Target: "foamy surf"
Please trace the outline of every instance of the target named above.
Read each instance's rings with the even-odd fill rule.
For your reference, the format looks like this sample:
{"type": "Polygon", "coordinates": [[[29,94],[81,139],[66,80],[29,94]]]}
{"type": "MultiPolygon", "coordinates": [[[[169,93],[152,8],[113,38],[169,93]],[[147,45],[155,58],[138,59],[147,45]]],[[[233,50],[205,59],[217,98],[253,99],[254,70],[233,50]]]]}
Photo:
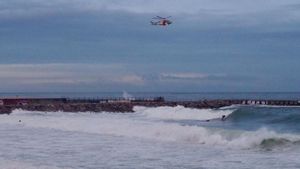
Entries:
{"type": "Polygon", "coordinates": [[[43,165],[39,165],[26,162],[20,161],[3,160],[0,160],[0,168],[3,169],[70,169],[72,168],[63,167],[49,166],[43,165]]]}
{"type": "Polygon", "coordinates": [[[152,108],[144,107],[137,106],[133,108],[135,112],[142,114],[149,118],[152,118],[166,120],[205,120],[218,119],[222,118],[223,115],[227,116],[231,114],[234,110],[223,110],[203,109],[198,109],[186,108],[182,106],[170,107],[154,107],[152,108]]]}
{"type": "Polygon", "coordinates": [[[165,119],[181,120],[184,119],[195,119],[202,120],[210,118],[215,118],[226,112],[229,114],[231,112],[223,111],[220,112],[211,110],[196,110],[179,107],[171,108],[169,107],[149,108],[138,107],[134,109],[138,112],[135,114],[122,114],[102,113],[98,114],[92,113],[73,113],[51,112],[46,113],[40,112],[31,112],[20,110],[16,110],[10,115],[2,115],[0,119],[0,124],[17,125],[21,127],[52,129],[66,131],[89,133],[125,137],[146,139],[171,142],[201,144],[219,146],[231,148],[248,148],[260,146],[264,140],[273,139],[281,139],[283,138],[291,142],[296,142],[300,140],[299,135],[289,134],[280,134],[274,131],[264,128],[255,131],[229,130],[217,128],[209,128],[193,125],[183,125],[179,123],[170,123],[163,121],[165,119]],[[164,119],[159,121],[152,121],[153,118],[164,119]],[[202,113],[204,117],[201,116],[202,113]]]}

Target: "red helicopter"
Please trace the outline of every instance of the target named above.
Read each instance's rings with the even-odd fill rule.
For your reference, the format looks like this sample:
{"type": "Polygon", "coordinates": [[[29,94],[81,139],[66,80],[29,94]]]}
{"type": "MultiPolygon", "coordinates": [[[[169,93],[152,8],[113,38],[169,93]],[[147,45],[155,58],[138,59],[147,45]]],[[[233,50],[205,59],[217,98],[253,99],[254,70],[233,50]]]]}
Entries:
{"type": "Polygon", "coordinates": [[[172,21],[168,20],[168,18],[172,17],[170,16],[166,17],[166,18],[158,16],[155,17],[151,19],[154,19],[159,21],[153,21],[153,20],[150,22],[152,25],[159,26],[167,26],[173,23],[172,22],[172,21]]]}

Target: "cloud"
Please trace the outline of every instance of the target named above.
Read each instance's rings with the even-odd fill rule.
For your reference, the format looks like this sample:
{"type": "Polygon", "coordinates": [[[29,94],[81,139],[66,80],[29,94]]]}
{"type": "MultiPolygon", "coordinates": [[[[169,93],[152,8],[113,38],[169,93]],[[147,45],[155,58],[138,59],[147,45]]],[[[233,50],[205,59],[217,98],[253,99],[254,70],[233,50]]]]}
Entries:
{"type": "Polygon", "coordinates": [[[94,86],[97,85],[142,85],[144,82],[142,78],[132,72],[128,72],[125,65],[117,64],[4,64],[0,66],[0,81],[7,85],[7,86],[11,85],[16,86],[14,85],[37,86],[46,85],[47,87],[51,87],[51,85],[69,85],[67,86],[86,85],[94,86]]]}
{"type": "Polygon", "coordinates": [[[116,82],[121,83],[136,85],[141,85],[145,84],[145,80],[142,76],[138,76],[138,75],[133,74],[131,75],[126,75],[121,77],[117,79],[115,79],[116,82]]]}
{"type": "Polygon", "coordinates": [[[226,75],[224,74],[213,74],[197,73],[193,73],[187,72],[189,73],[183,72],[185,73],[164,73],[160,74],[160,79],[163,80],[205,80],[222,79],[226,77],[226,75]]]}
{"type": "Polygon", "coordinates": [[[163,73],[159,74],[159,76],[158,81],[162,84],[167,84],[170,86],[177,84],[177,85],[186,86],[193,86],[193,88],[196,88],[200,86],[207,86],[205,87],[210,88],[213,86],[226,86],[237,87],[246,86],[250,84],[256,83],[260,80],[262,80],[258,77],[245,74],[241,75],[235,73],[231,74],[219,73],[209,73],[189,72],[178,72],[174,73],[163,73]]]}
{"type": "Polygon", "coordinates": [[[195,72],[157,73],[151,73],[149,74],[145,73],[142,75],[130,69],[133,65],[117,64],[0,64],[0,72],[1,90],[7,90],[5,89],[16,90],[30,89],[32,90],[36,88],[42,90],[60,89],[67,88],[72,91],[78,88],[82,89],[89,88],[91,89],[108,88],[112,90],[122,90],[128,87],[132,88],[137,87],[141,89],[147,87],[155,88],[159,89],[162,86],[168,85],[171,89],[174,84],[174,82],[178,84],[211,84],[215,83],[222,84],[229,82],[235,82],[235,79],[225,74],[211,74],[195,72]]]}
{"type": "Polygon", "coordinates": [[[17,92],[52,91],[120,91],[124,90],[135,91],[181,91],[218,90],[222,91],[226,90],[245,89],[245,86],[252,87],[265,82],[262,78],[260,79],[245,75],[240,75],[216,73],[186,72],[173,72],[161,73],[157,72],[147,73],[136,70],[130,70],[133,65],[119,64],[0,64],[0,79],[1,83],[0,90],[3,92],[17,92]]]}
{"type": "MultiPolygon", "coordinates": [[[[0,3],[0,19],[15,20],[22,20],[25,18],[38,18],[37,20],[32,19],[32,23],[27,23],[36,29],[43,28],[44,30],[33,32],[37,33],[46,31],[51,32],[67,29],[74,30],[74,32],[66,33],[77,37],[79,32],[83,32],[87,29],[96,28],[100,28],[101,32],[96,30],[89,31],[87,34],[91,34],[95,32],[99,35],[107,34],[111,35],[115,33],[122,36],[131,36],[131,41],[137,38],[146,36],[154,32],[148,28],[148,21],[152,16],[157,15],[167,16],[172,15],[176,28],[168,31],[176,31],[176,35],[190,32],[194,35],[196,31],[201,33],[201,31],[211,31],[215,35],[222,32],[231,31],[235,32],[236,29],[243,29],[237,31],[255,32],[260,31],[269,32],[273,30],[288,30],[292,28],[296,31],[300,23],[300,13],[297,9],[299,4],[296,0],[278,1],[274,0],[268,1],[255,0],[251,1],[231,0],[226,1],[220,0],[189,0],[185,1],[175,0],[154,0],[150,1],[146,0],[90,0],[86,1],[82,0],[54,0],[50,1],[42,0],[2,0],[0,3]],[[131,30],[137,32],[137,34],[127,32],[131,30]]],[[[21,22],[22,28],[26,27],[26,22],[21,22]]],[[[84,38],[82,39],[92,39],[99,36],[84,38]]],[[[111,36],[106,36],[111,40],[116,40],[111,36]]],[[[8,25],[2,24],[1,27],[4,28],[8,25]]],[[[119,42],[123,39],[118,36],[119,42]]],[[[28,31],[33,30],[28,27],[28,31]]],[[[23,34],[19,36],[27,36],[23,34]]],[[[174,38],[177,36],[169,36],[174,38]]],[[[13,22],[13,25],[17,24],[13,22]]],[[[17,31],[23,31],[18,29],[17,31]]]]}
{"type": "Polygon", "coordinates": [[[293,72],[299,71],[298,61],[299,27],[300,23],[299,2],[295,0],[280,1],[276,0],[263,1],[259,0],[248,1],[244,0],[151,0],[50,0],[0,0],[0,63],[9,65],[0,65],[0,89],[11,88],[17,89],[18,85],[48,88],[53,87],[59,88],[63,86],[71,88],[85,86],[92,88],[100,86],[101,90],[105,87],[123,90],[122,86],[130,86],[134,89],[139,87],[146,90],[152,86],[152,90],[161,89],[162,83],[166,89],[177,87],[173,84],[184,87],[194,83],[194,90],[201,84],[207,84],[208,89],[213,82],[217,86],[226,85],[230,83],[239,84],[243,83],[243,88],[247,90],[247,85],[255,85],[250,76],[256,76],[260,74],[262,81],[273,83],[278,80],[267,76],[284,76],[293,77],[293,72]],[[154,15],[173,16],[174,24],[165,28],[152,27],[148,22],[154,15]],[[59,63],[88,63],[86,64],[46,64],[50,62],[59,63]],[[105,64],[115,62],[129,64],[105,64]],[[28,64],[12,64],[10,63],[30,63],[28,64]],[[8,19],[4,22],[1,18],[8,19]],[[234,75],[240,72],[240,76],[234,75]]]}
{"type": "Polygon", "coordinates": [[[184,1],[180,0],[124,0],[87,0],[89,1],[81,0],[53,0],[49,1],[45,0],[29,0],[25,1],[21,0],[2,0],[0,3],[0,16],[4,16],[8,17],[15,16],[20,16],[43,15],[59,13],[78,12],[97,12],[106,10],[107,11],[124,11],[134,13],[164,13],[178,15],[187,14],[211,13],[225,15],[230,15],[250,13],[255,13],[263,11],[269,11],[278,9],[286,5],[292,6],[298,2],[294,0],[277,1],[277,0],[266,1],[256,0],[249,1],[233,0],[223,1],[225,0],[188,0],[184,1]]]}

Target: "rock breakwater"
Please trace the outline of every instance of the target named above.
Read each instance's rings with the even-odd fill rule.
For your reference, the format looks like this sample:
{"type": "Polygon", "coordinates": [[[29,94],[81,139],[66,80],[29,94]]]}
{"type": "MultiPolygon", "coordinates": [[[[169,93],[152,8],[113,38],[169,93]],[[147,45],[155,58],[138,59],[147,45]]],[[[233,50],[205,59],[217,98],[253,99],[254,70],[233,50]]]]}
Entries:
{"type": "Polygon", "coordinates": [[[12,99],[0,99],[0,114],[10,114],[13,110],[17,109],[21,109],[31,111],[36,111],[55,112],[59,111],[64,112],[109,112],[128,113],[133,112],[133,106],[155,107],[166,106],[174,107],[175,106],[183,106],[189,108],[203,109],[206,108],[214,109],[226,106],[229,106],[237,104],[246,105],[266,105],[289,106],[300,106],[300,101],[294,100],[212,100],[190,101],[166,101],[160,97],[159,98],[138,100],[138,99],[133,100],[115,99],[98,99],[79,100],[62,98],[56,99],[37,99],[28,99],[24,98],[12,99]]]}

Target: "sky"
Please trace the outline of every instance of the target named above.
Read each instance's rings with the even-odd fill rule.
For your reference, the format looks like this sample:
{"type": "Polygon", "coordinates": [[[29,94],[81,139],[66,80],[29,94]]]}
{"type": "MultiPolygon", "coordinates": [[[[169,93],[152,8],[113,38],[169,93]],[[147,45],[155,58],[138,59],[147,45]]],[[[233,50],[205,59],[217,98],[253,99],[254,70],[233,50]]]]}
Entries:
{"type": "Polygon", "coordinates": [[[289,92],[300,91],[300,56],[300,2],[296,0],[288,0],[282,1],[272,0],[164,0],[28,0],[0,0],[0,92],[59,92],[63,91],[96,92],[132,91],[137,92],[289,92]],[[150,24],[151,19],[157,15],[162,16],[171,16],[172,24],[166,27],[154,26],[150,24]]]}

